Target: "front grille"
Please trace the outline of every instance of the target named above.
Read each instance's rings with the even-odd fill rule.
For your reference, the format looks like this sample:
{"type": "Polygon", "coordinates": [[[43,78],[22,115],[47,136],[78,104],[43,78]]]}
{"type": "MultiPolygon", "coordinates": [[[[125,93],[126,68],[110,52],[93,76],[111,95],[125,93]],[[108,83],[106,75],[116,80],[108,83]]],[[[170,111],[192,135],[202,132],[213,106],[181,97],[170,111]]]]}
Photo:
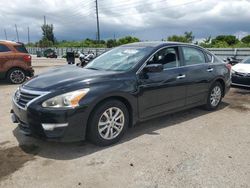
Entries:
{"type": "Polygon", "coordinates": [[[247,73],[235,72],[235,75],[242,77],[250,77],[250,73],[247,73]]]}
{"type": "Polygon", "coordinates": [[[17,91],[15,94],[14,99],[16,103],[20,106],[24,108],[28,102],[29,103],[32,100],[40,96],[41,95],[35,94],[33,94],[26,92],[18,90],[17,91]]]}

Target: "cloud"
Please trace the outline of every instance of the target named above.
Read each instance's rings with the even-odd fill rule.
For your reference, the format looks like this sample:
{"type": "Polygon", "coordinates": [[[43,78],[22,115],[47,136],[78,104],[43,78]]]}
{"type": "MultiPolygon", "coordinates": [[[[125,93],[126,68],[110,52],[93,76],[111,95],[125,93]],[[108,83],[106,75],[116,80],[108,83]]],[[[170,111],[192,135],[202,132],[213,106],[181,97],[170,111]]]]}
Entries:
{"type": "MultiPolygon", "coordinates": [[[[133,35],[145,40],[160,40],[172,34],[181,34],[187,31],[193,31],[197,39],[220,34],[234,34],[241,37],[244,36],[250,32],[249,17],[250,19],[250,2],[246,0],[175,0],[177,1],[168,0],[98,0],[99,6],[100,26],[102,39],[113,38],[114,36],[119,37],[126,35],[133,35]]],[[[48,23],[54,24],[56,39],[79,40],[87,37],[95,39],[96,35],[96,25],[95,2],[91,0],[74,0],[76,1],[67,0],[63,1],[59,0],[14,0],[10,1],[0,1],[0,21],[1,25],[0,30],[0,38],[5,38],[3,30],[6,29],[9,39],[16,40],[16,37],[14,25],[17,24],[21,41],[27,42],[27,27],[30,28],[31,41],[36,41],[40,39],[42,34],[40,28],[43,23],[43,17],[45,14],[48,23]]]]}

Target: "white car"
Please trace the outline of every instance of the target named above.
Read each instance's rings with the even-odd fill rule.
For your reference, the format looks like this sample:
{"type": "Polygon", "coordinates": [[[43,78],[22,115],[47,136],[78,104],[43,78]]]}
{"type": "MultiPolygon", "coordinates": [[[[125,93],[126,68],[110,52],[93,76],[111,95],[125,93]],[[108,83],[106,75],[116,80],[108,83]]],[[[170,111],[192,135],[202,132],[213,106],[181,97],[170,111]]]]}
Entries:
{"type": "Polygon", "coordinates": [[[241,62],[237,64],[232,67],[232,85],[247,87],[250,87],[250,57],[247,57],[241,62]]]}

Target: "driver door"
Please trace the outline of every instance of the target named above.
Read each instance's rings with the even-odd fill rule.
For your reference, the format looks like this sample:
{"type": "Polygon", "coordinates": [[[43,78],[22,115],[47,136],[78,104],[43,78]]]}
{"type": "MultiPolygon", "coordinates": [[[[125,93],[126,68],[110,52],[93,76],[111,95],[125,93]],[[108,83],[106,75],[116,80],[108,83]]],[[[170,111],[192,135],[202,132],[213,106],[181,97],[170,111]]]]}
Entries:
{"type": "Polygon", "coordinates": [[[153,116],[159,115],[176,109],[184,107],[185,103],[186,93],[186,87],[185,69],[181,67],[181,64],[179,50],[181,50],[177,47],[167,47],[162,49],[153,55],[153,57],[146,64],[163,64],[164,70],[160,72],[146,72],[142,70],[139,74],[138,82],[139,84],[139,95],[138,99],[139,113],[140,119],[144,119],[149,118],[153,116]]]}

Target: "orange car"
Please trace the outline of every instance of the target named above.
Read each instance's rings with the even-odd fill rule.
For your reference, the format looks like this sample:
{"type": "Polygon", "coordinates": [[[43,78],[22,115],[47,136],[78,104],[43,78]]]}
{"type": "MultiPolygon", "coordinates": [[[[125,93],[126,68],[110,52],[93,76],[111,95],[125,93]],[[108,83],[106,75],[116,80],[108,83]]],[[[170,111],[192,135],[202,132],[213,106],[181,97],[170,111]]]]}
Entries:
{"type": "Polygon", "coordinates": [[[6,79],[10,82],[14,84],[20,84],[24,82],[25,81],[27,77],[31,77],[34,75],[34,71],[31,65],[31,57],[23,44],[21,43],[9,41],[0,41],[0,79],[6,79]]]}

